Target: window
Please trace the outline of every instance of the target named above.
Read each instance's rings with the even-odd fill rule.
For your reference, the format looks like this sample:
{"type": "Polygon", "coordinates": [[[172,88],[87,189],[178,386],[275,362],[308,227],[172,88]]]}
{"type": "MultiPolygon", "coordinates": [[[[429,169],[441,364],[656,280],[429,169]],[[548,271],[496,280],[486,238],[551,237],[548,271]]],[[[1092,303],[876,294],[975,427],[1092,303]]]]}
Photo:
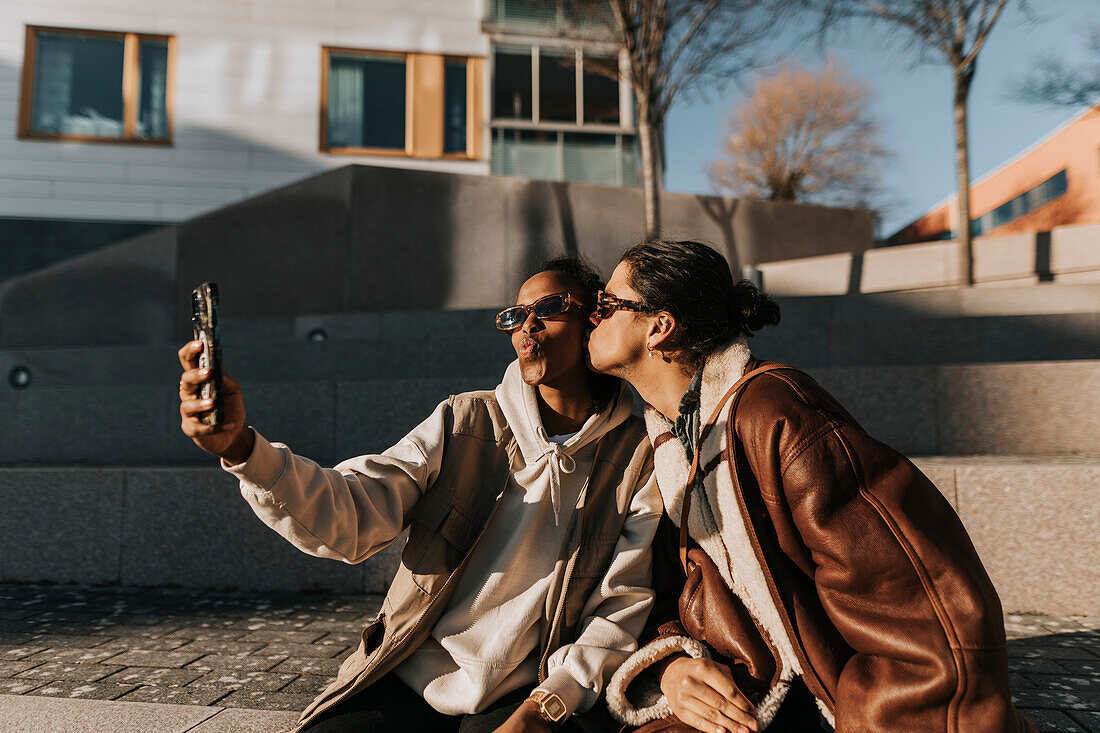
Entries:
{"type": "Polygon", "coordinates": [[[33,27],[27,29],[19,137],[41,139],[169,143],[171,136],[171,82],[174,39],[170,36],[33,27]]]}
{"type": "Polygon", "coordinates": [[[556,45],[500,45],[493,47],[493,102],[491,170],[494,174],[615,185],[635,185],[637,179],[631,109],[622,107],[624,98],[629,99],[619,79],[619,57],[605,45],[594,48],[556,45]]]}
{"type": "Polygon", "coordinates": [[[509,120],[530,122],[535,124],[602,125],[605,132],[631,126],[623,121],[630,116],[622,114],[618,55],[606,51],[547,46],[497,45],[493,51],[493,122],[509,120]]]}
{"type": "Polygon", "coordinates": [[[1065,193],[1068,189],[1066,170],[1062,170],[1033,188],[975,219],[971,223],[972,236],[986,233],[1034,210],[1065,193]]]}
{"type": "Polygon", "coordinates": [[[429,54],[383,52],[349,49],[323,48],[321,150],[325,152],[361,155],[387,155],[432,158],[448,157],[477,158],[478,128],[474,115],[479,107],[480,59],[429,54]]]}

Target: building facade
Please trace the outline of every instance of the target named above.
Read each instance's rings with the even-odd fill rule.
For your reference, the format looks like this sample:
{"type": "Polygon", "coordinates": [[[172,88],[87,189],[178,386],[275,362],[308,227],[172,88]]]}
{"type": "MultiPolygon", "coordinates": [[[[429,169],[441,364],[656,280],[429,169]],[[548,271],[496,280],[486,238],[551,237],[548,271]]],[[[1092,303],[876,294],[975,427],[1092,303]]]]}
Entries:
{"type": "Polygon", "coordinates": [[[68,0],[0,0],[0,118],[10,121],[0,131],[0,280],[158,226],[190,218],[331,168],[353,163],[630,186],[636,182],[632,97],[620,71],[624,58],[607,33],[608,16],[580,11],[568,0],[127,0],[74,3],[68,0]]]}
{"type": "MultiPolygon", "coordinates": [[[[971,188],[972,234],[976,236],[1048,231],[1059,226],[1100,223],[1100,104],[1083,112],[1014,158],[972,184],[971,188]]],[[[924,215],[887,239],[887,244],[903,244],[954,238],[957,227],[956,196],[951,196],[924,215]]]]}

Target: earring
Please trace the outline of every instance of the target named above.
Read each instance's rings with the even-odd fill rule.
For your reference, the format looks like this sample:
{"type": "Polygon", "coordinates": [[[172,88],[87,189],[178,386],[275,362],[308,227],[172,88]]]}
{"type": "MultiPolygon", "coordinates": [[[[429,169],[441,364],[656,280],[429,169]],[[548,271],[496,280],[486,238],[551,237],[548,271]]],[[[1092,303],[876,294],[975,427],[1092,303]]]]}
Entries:
{"type": "Polygon", "coordinates": [[[648,349],[648,358],[654,358],[654,352],[652,348],[653,347],[647,347],[648,349]]]}

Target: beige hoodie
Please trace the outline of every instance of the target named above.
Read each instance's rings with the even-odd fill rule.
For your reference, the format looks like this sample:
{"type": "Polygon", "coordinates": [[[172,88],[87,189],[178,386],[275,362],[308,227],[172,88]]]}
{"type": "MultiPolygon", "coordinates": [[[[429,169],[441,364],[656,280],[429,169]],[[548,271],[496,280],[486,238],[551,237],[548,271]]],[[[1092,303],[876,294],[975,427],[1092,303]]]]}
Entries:
{"type": "MultiPolygon", "coordinates": [[[[597,439],[630,417],[631,399],[625,388],[605,410],[589,418],[579,432],[560,445],[550,440],[541,424],[534,389],[522,381],[517,363],[510,365],[495,395],[517,440],[524,466],[514,471],[495,515],[478,544],[451,600],[428,640],[394,671],[439,712],[448,714],[477,713],[510,691],[537,682],[540,633],[549,622],[545,612],[549,584],[582,489],[591,469],[597,439]]],[[[360,456],[327,470],[257,435],[256,447],[246,463],[226,469],[240,478],[242,494],[263,521],[308,554],[359,563],[399,535],[417,499],[435,480],[442,458],[445,432],[442,405],[428,419],[382,455],[360,456]]],[[[548,661],[549,676],[538,688],[559,694],[571,712],[589,709],[618,665],[633,651],[652,604],[650,584],[650,542],[663,507],[653,476],[640,476],[611,566],[585,606],[582,630],[575,642],[553,651],[548,661]]]]}

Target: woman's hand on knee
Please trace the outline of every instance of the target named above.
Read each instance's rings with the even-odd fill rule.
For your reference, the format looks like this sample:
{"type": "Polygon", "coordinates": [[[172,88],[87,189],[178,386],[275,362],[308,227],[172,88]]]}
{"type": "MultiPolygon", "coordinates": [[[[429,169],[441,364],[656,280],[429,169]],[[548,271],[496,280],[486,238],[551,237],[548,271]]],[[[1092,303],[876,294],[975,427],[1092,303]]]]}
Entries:
{"type": "Polygon", "coordinates": [[[758,729],[755,706],[738,690],[728,667],[708,659],[697,659],[684,657],[672,661],[664,668],[660,681],[660,686],[674,714],[683,722],[701,731],[712,733],[751,733],[758,729]]]}

